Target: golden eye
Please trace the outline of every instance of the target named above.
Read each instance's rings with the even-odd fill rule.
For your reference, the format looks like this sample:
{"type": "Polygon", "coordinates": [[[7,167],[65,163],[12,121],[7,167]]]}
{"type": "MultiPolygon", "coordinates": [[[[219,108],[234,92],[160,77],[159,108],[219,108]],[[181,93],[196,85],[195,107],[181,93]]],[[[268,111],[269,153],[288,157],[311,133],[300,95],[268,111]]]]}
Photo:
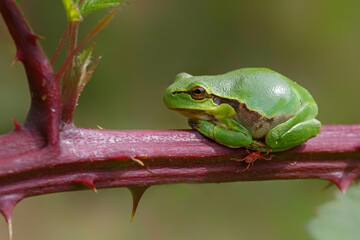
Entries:
{"type": "Polygon", "coordinates": [[[193,99],[200,100],[204,99],[207,95],[207,93],[205,89],[201,87],[197,86],[195,87],[194,87],[190,90],[190,94],[193,99]]]}

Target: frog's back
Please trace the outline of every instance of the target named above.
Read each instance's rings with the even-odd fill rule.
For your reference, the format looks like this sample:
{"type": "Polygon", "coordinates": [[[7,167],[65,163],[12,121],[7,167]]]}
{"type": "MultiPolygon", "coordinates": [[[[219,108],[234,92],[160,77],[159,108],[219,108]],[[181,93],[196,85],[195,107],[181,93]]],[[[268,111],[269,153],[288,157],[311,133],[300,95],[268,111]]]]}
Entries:
{"type": "MultiPolygon", "coordinates": [[[[236,99],[241,103],[246,104],[246,107],[250,110],[258,112],[262,115],[271,118],[280,114],[293,115],[299,110],[304,100],[298,90],[299,89],[307,91],[286,77],[276,72],[266,68],[243,68],[215,77],[213,81],[216,81],[217,83],[212,84],[214,92],[222,96],[227,96],[232,99],[236,99]]],[[[310,102],[312,98],[309,94],[310,98],[310,102]]]]}
{"type": "Polygon", "coordinates": [[[266,68],[244,68],[227,73],[213,78],[213,81],[217,81],[217,84],[211,84],[216,87],[213,88],[215,96],[217,93],[222,96],[226,96],[230,99],[235,99],[239,102],[235,108],[236,114],[233,118],[244,126],[249,129],[253,137],[259,139],[264,137],[272,128],[294,116],[305,103],[315,103],[310,94],[303,88],[284,76],[276,72],[266,68]]]}

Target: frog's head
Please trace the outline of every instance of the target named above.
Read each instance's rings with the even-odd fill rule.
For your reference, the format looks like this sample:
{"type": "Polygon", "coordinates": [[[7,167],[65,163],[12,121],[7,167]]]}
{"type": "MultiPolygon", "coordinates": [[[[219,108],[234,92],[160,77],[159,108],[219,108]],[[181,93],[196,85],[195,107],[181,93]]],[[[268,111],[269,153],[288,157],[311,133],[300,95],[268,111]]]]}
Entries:
{"type": "Polygon", "coordinates": [[[190,119],[197,119],[208,120],[219,119],[229,117],[235,114],[234,108],[224,99],[215,94],[211,86],[213,81],[209,81],[212,76],[193,76],[187,73],[179,73],[176,77],[174,83],[167,88],[164,97],[164,103],[169,109],[177,111],[184,115],[190,119]]]}

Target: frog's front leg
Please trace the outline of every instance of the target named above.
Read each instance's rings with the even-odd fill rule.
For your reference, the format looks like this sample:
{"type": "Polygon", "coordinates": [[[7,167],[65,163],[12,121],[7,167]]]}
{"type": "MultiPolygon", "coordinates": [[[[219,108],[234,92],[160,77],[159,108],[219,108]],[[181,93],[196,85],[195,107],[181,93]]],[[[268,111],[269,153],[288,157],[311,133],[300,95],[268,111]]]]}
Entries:
{"type": "Polygon", "coordinates": [[[251,134],[248,129],[243,126],[237,122],[233,120],[228,118],[224,118],[219,120],[215,122],[204,120],[197,120],[189,119],[189,125],[194,129],[198,131],[202,134],[212,139],[221,144],[232,148],[236,148],[248,146],[252,142],[252,138],[251,134]]]}
{"type": "Polygon", "coordinates": [[[314,118],[317,114],[317,106],[312,104],[307,104],[293,117],[269,131],[265,138],[266,144],[273,151],[282,151],[287,150],[296,146],[304,142],[310,138],[315,136],[319,133],[321,128],[321,124],[318,120],[314,118]]]}

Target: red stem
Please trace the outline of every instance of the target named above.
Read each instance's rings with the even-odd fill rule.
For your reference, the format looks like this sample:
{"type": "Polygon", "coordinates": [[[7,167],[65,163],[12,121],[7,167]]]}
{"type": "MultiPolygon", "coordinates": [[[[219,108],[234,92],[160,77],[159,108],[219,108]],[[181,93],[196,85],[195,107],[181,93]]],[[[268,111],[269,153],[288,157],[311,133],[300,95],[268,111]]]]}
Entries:
{"type": "Polygon", "coordinates": [[[68,22],[68,42],[66,52],[66,58],[71,58],[64,73],[62,82],[63,81],[61,93],[62,97],[62,107],[61,122],[67,124],[73,124],[73,115],[79,95],[76,91],[78,87],[78,81],[77,83],[78,78],[73,79],[72,72],[73,72],[74,60],[75,55],[72,54],[76,48],[78,31],[80,22],[74,21],[68,22]],[[70,100],[75,100],[72,102],[68,101],[70,100]]]}
{"type": "Polygon", "coordinates": [[[274,153],[271,161],[259,160],[247,171],[241,172],[248,164],[234,161],[230,158],[242,159],[247,153],[242,149],[230,149],[205,138],[191,130],[104,130],[76,128],[70,126],[61,133],[60,143],[62,151],[60,155],[56,157],[49,155],[49,151],[38,147],[42,145],[41,138],[29,130],[16,130],[0,137],[0,157],[1,161],[0,178],[0,197],[19,194],[24,197],[48,193],[84,189],[79,184],[84,184],[83,179],[93,179],[94,185],[98,188],[137,186],[171,183],[218,182],[260,180],[316,178],[330,180],[339,186],[343,190],[347,189],[349,182],[360,175],[360,152],[357,148],[360,143],[360,125],[330,125],[324,127],[319,135],[298,147],[282,153],[274,153]],[[151,172],[134,163],[131,158],[140,159],[151,172]]]}
{"type": "MultiPolygon", "coordinates": [[[[61,154],[55,155],[51,148],[42,148],[45,140],[35,131],[21,127],[8,134],[0,136],[0,210],[11,227],[11,216],[14,206],[25,197],[50,193],[75,190],[117,187],[129,187],[132,192],[136,192],[137,186],[144,190],[146,186],[158,184],[179,183],[203,183],[284,179],[322,179],[331,181],[335,184],[344,192],[352,180],[360,176],[360,125],[342,125],[324,126],[319,135],[303,144],[289,151],[279,153],[275,153],[271,161],[258,159],[248,171],[242,171],[247,167],[247,163],[235,161],[231,159],[242,159],[248,154],[242,149],[231,149],[220,145],[202,136],[197,132],[190,130],[113,130],[83,129],[69,125],[61,132],[60,139],[61,154]],[[141,167],[132,159],[138,159],[144,163],[146,167],[141,167]]],[[[134,212],[141,195],[134,199],[134,212]]]]}
{"type": "Polygon", "coordinates": [[[54,64],[57,58],[66,39],[68,32],[68,27],[66,27],[62,35],[58,46],[55,51],[53,58],[51,60],[51,65],[55,65],[54,64]]]}
{"type": "Polygon", "coordinates": [[[25,127],[31,129],[35,129],[41,133],[46,140],[44,143],[45,145],[58,146],[59,134],[60,108],[60,85],[55,82],[55,77],[51,65],[39,46],[36,41],[38,37],[34,34],[31,31],[18,8],[17,4],[12,0],[0,0],[0,11],[17,47],[17,51],[16,60],[19,60],[23,62],[27,75],[31,96],[31,106],[25,123],[25,127]]]}

